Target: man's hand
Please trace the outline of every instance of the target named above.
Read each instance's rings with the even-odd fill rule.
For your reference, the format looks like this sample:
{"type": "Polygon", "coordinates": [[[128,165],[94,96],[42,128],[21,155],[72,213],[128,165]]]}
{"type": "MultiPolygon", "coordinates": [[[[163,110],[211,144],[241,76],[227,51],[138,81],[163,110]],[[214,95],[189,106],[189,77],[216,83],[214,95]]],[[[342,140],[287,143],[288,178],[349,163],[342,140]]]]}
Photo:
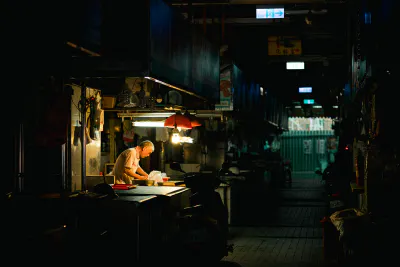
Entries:
{"type": "Polygon", "coordinates": [[[144,175],[137,175],[140,177],[137,179],[142,180],[148,180],[148,176],[144,175]]]}

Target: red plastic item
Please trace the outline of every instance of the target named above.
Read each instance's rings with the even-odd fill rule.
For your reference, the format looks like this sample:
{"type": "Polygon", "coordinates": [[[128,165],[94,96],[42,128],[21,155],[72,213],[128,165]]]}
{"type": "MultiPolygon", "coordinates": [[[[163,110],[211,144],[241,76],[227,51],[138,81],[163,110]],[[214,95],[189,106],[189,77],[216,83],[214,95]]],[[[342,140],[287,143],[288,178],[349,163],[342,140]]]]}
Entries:
{"type": "Polygon", "coordinates": [[[115,184],[111,187],[114,189],[119,190],[129,190],[137,187],[135,186],[137,185],[127,184],[115,184]]]}

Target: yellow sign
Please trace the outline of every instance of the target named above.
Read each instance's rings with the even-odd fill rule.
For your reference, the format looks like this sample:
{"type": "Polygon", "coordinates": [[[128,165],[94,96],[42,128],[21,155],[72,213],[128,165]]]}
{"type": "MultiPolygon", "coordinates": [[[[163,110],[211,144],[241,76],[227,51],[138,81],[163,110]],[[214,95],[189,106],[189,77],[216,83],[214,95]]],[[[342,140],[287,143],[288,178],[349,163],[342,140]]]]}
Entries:
{"type": "Polygon", "coordinates": [[[294,39],[297,37],[289,36],[271,36],[269,37],[268,38],[268,55],[275,56],[280,56],[301,55],[302,53],[302,49],[301,40],[297,39],[294,39]]]}

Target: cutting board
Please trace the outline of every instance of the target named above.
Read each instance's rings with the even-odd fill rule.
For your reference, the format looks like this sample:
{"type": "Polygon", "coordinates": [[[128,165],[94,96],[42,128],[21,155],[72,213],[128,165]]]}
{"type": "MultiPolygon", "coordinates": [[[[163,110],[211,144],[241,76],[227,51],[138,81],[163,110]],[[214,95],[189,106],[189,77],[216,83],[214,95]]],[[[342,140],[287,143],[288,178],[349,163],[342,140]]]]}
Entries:
{"type": "Polygon", "coordinates": [[[160,186],[184,186],[182,187],[186,186],[183,184],[177,185],[175,184],[182,181],[167,181],[165,182],[159,182],[157,183],[159,187],[160,186]]]}

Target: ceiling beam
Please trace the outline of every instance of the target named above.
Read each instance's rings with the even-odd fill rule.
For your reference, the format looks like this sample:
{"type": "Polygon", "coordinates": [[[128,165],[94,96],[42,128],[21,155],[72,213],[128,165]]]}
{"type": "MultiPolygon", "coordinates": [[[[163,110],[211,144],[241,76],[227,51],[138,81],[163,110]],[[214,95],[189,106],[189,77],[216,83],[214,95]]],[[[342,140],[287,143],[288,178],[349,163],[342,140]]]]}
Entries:
{"type": "Polygon", "coordinates": [[[186,0],[166,0],[166,2],[171,5],[180,6],[192,4],[193,6],[197,6],[220,5],[275,5],[296,4],[322,4],[326,2],[325,0],[219,0],[215,1],[211,0],[194,0],[190,1],[186,0]]]}
{"type": "MultiPolygon", "coordinates": [[[[191,12],[194,18],[201,18],[205,17],[210,18],[221,18],[223,13],[225,17],[244,18],[256,18],[256,7],[251,5],[240,5],[226,6],[218,7],[214,5],[209,6],[193,6],[191,9],[186,6],[177,6],[173,8],[180,10],[184,17],[188,18],[188,12],[191,12]]],[[[285,17],[304,15],[313,15],[311,16],[326,15],[329,10],[327,6],[317,6],[319,7],[307,4],[302,5],[285,6],[285,17]]]]}
{"type": "Polygon", "coordinates": [[[282,4],[280,5],[289,4],[306,4],[304,3],[311,4],[323,3],[326,1],[324,0],[229,0],[230,4],[234,5],[239,4],[261,5],[277,5],[282,4]]]}
{"type": "MultiPolygon", "coordinates": [[[[224,23],[227,24],[237,24],[256,25],[266,25],[271,24],[269,25],[275,24],[275,20],[262,20],[254,18],[231,18],[227,17],[229,18],[225,18],[224,23]]],[[[208,24],[220,24],[222,20],[218,19],[207,18],[205,19],[201,18],[198,19],[194,19],[194,23],[199,24],[205,23],[208,24]]],[[[283,19],[281,22],[285,22],[283,19]]],[[[277,19],[276,21],[281,21],[277,19]]]]}
{"type": "Polygon", "coordinates": [[[339,60],[343,59],[343,55],[329,55],[325,56],[321,55],[304,55],[300,56],[274,56],[276,57],[270,56],[267,62],[269,64],[285,62],[292,61],[299,62],[297,61],[304,62],[323,62],[335,60],[339,60]]]}

